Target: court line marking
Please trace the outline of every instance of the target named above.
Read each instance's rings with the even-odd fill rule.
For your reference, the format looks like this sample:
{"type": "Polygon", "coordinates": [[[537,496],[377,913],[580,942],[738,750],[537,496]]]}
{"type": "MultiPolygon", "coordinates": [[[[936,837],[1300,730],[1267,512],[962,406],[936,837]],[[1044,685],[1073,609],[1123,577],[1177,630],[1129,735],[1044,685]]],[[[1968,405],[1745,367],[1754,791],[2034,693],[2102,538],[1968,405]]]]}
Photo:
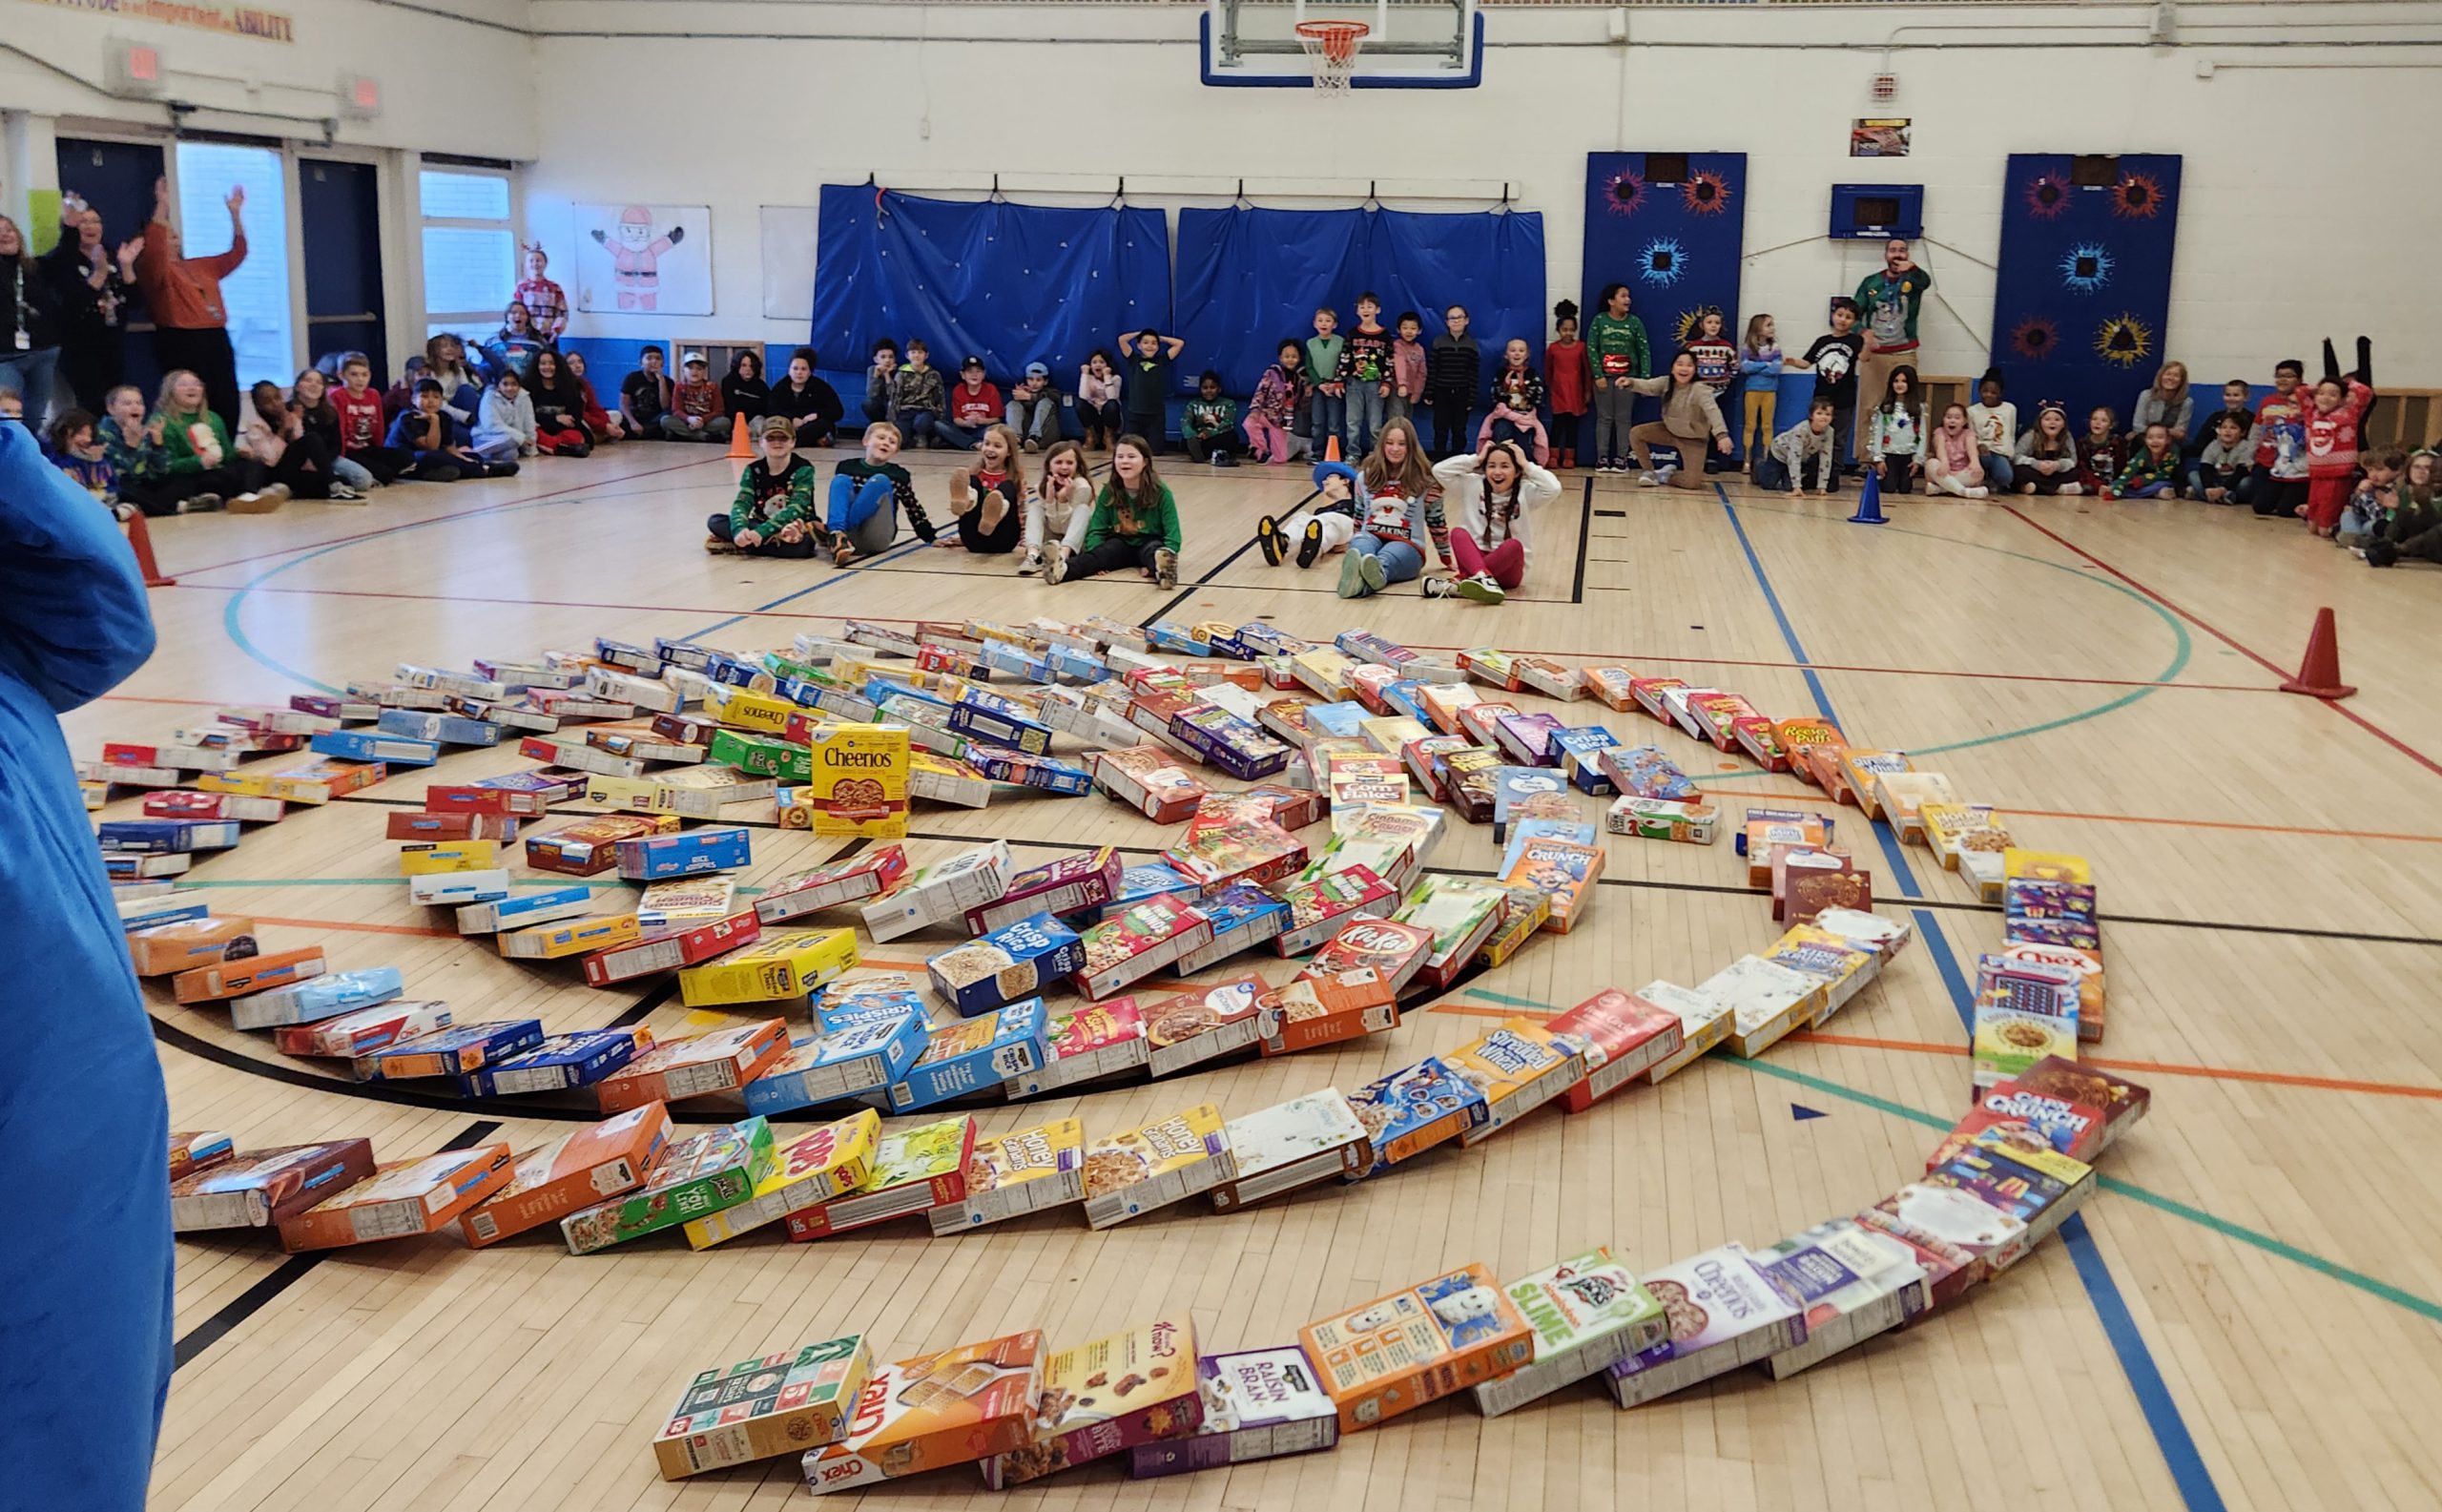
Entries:
{"type": "MultiPolygon", "coordinates": [[[[2318,826],[2265,824],[2240,821],[2066,811],[2033,810],[2006,804],[1992,804],[1995,811],[2016,816],[2109,823],[2129,823],[2299,836],[2430,843],[2442,843],[2442,835],[2424,835],[2318,826]]],[[[1834,810],[1851,807],[1813,790],[1795,792],[1773,792],[1748,796],[1834,810]]],[[[1753,771],[1741,771],[1691,777],[1694,783],[1746,779],[1769,774],[1753,771]]]]}
{"type": "MultiPolygon", "coordinates": [[[[2104,1068],[2181,1076],[2210,1080],[2260,1084],[2352,1094],[2442,1101],[2442,1087],[2436,1087],[2180,1063],[2098,1058],[2080,1051],[2079,1063],[2104,1068]]],[[[1801,1030],[1790,1036],[1792,1040],[1836,1046],[1965,1058],[1972,1052],[1963,1046],[1801,1030]]]]}

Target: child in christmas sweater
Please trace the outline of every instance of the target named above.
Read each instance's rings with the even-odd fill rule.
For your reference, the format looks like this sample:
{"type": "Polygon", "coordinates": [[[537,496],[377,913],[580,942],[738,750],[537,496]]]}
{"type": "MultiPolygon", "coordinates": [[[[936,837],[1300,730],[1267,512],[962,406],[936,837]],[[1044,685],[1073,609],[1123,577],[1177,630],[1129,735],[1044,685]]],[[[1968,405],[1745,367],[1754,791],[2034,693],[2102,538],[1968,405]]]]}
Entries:
{"type": "Polygon", "coordinates": [[[804,559],[816,555],[816,471],[813,462],[795,453],[795,425],[786,417],[775,416],[765,419],[758,435],[760,455],[742,470],[732,508],[708,518],[707,550],[735,550],[775,557],[804,559]]]}
{"type": "Polygon", "coordinates": [[[2331,538],[2350,492],[2350,483],[2357,465],[2361,424],[2375,396],[2370,386],[2370,340],[2360,336],[2357,343],[2358,368],[2353,374],[2342,376],[2329,340],[2323,343],[2325,376],[2317,383],[2305,422],[2307,489],[2307,501],[2296,509],[2318,537],[2331,538]]]}
{"type": "Polygon", "coordinates": [[[1531,442],[1535,460],[1540,464],[1549,463],[1548,438],[1538,413],[1544,392],[1543,384],[1531,368],[1531,348],[1523,339],[1513,339],[1505,346],[1503,365],[1495,374],[1491,388],[1492,408],[1475,439],[1479,449],[1489,440],[1531,442]]]}

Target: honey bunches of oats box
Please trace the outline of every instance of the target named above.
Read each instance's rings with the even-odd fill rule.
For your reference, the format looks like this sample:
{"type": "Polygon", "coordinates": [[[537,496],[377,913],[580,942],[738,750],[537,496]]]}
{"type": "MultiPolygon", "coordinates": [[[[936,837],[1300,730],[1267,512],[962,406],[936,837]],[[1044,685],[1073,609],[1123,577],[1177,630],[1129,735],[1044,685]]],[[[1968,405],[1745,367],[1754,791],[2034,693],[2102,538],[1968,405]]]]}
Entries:
{"type": "Polygon", "coordinates": [[[929,1209],[928,1218],[934,1234],[944,1235],[971,1231],[1013,1217],[1084,1200],[1083,1160],[1085,1142],[1082,1124],[1073,1116],[993,1138],[978,1140],[966,1168],[967,1186],[960,1201],[929,1209]]]}
{"type": "Polygon", "coordinates": [[[1211,1189],[1237,1174],[1218,1108],[1208,1103],[1092,1142],[1084,1153],[1086,1216],[1091,1229],[1108,1228],[1211,1189]]]}

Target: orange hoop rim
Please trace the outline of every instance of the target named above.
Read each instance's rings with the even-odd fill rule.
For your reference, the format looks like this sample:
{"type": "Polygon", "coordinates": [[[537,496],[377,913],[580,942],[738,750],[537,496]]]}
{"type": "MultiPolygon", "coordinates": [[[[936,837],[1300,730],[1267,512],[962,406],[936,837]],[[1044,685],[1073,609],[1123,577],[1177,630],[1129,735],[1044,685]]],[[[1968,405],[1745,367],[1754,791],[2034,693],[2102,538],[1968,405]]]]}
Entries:
{"type": "Polygon", "coordinates": [[[1345,62],[1355,54],[1357,45],[1371,31],[1367,23],[1339,20],[1300,21],[1293,28],[1295,34],[1316,44],[1325,57],[1335,63],[1345,62]]]}

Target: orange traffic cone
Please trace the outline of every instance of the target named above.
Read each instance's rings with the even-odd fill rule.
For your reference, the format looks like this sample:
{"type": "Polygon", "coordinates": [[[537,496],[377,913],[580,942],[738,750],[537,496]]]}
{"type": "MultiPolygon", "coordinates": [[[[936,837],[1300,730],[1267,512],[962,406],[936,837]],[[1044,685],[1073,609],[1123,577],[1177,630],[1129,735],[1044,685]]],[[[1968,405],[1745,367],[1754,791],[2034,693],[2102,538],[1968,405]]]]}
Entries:
{"type": "Polygon", "coordinates": [[[1325,460],[1331,462],[1342,461],[1341,444],[1337,434],[1327,438],[1325,460]]]}
{"type": "Polygon", "coordinates": [[[126,534],[136,559],[145,586],[151,588],[175,586],[176,580],[162,574],[157,565],[145,516],[140,513],[131,513],[124,523],[126,534]]]}
{"type": "Polygon", "coordinates": [[[2328,607],[2320,610],[2311,631],[2305,657],[2298,674],[2280,685],[2283,692],[2333,700],[2350,696],[2358,690],[2340,681],[2334,611],[2328,607]]]}
{"type": "Polygon", "coordinates": [[[727,457],[738,466],[735,470],[742,472],[744,465],[752,461],[755,455],[751,423],[747,416],[731,416],[732,424],[727,457]]]}

